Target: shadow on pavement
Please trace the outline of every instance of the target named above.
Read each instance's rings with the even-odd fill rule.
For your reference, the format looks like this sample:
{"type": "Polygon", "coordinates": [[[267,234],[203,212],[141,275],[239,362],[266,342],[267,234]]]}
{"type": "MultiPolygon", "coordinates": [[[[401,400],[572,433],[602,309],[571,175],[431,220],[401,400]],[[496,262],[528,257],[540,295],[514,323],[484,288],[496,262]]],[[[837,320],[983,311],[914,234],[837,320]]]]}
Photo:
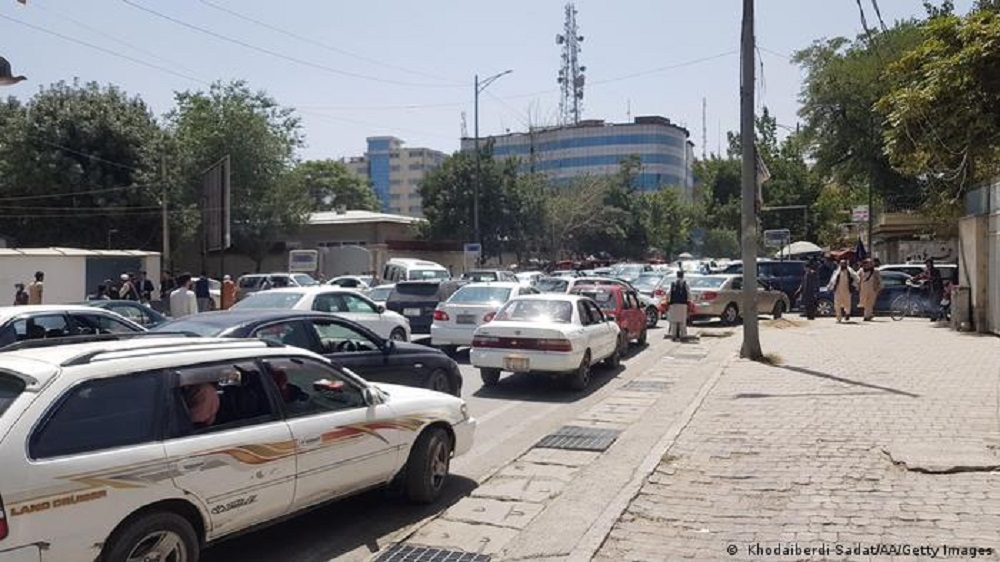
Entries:
{"type": "Polygon", "coordinates": [[[838,396],[851,396],[882,395],[882,392],[837,392],[833,393],[797,393],[777,394],[755,393],[742,393],[734,395],[732,399],[750,399],[773,398],[825,397],[838,396]]]}
{"type": "Polygon", "coordinates": [[[786,365],[773,365],[770,367],[835,381],[855,386],[863,387],[908,397],[919,399],[920,395],[901,390],[853,380],[842,377],[805,368],[786,365]]]}
{"type": "Polygon", "coordinates": [[[392,545],[387,542],[379,543],[381,537],[444,511],[472,492],[479,485],[474,480],[452,474],[440,500],[432,505],[411,504],[386,490],[377,490],[333,503],[275,525],[218,544],[205,551],[201,559],[205,562],[271,562],[279,560],[294,560],[298,562],[327,562],[365,545],[370,553],[375,553],[392,545]]]}
{"type": "MultiPolygon", "coordinates": [[[[600,364],[592,367],[590,384],[584,392],[567,389],[564,385],[562,376],[555,377],[544,374],[503,374],[497,386],[481,388],[472,394],[480,398],[524,401],[529,402],[569,403],[583,399],[602,388],[625,370],[623,365],[614,370],[600,364]]],[[[631,357],[637,351],[633,351],[625,359],[631,357]]],[[[641,350],[645,347],[634,347],[635,350],[641,350]]]]}

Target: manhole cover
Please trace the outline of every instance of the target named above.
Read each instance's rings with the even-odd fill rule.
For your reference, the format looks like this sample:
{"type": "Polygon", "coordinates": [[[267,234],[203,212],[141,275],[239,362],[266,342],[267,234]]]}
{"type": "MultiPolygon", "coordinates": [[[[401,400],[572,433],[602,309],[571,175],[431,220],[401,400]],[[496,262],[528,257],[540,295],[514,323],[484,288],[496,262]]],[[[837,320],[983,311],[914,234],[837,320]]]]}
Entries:
{"type": "Polygon", "coordinates": [[[616,439],[620,433],[619,430],[600,428],[569,426],[564,426],[555,432],[545,437],[536,444],[536,448],[546,448],[604,452],[616,439]]]}
{"type": "Polygon", "coordinates": [[[377,558],[374,562],[489,562],[492,558],[488,555],[458,551],[453,551],[430,547],[397,544],[389,548],[377,558]]]}
{"type": "Polygon", "coordinates": [[[670,383],[666,381],[636,380],[628,383],[621,387],[621,390],[637,392],[654,392],[666,390],[670,385],[670,383]]]}

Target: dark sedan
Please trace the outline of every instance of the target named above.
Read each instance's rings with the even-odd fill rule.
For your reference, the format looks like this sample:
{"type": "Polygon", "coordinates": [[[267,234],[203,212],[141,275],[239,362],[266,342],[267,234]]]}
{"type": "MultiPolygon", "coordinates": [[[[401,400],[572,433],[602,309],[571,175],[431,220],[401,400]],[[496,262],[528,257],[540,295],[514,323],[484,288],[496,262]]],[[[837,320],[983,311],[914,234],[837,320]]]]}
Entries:
{"type": "Polygon", "coordinates": [[[271,340],[316,352],[355,372],[367,380],[425,388],[460,396],[462,380],[458,365],[441,351],[417,344],[384,339],[357,323],[329,313],[307,311],[247,309],[204,313],[168,322],[157,327],[153,331],[193,333],[205,337],[257,338],[271,340]]]}
{"type": "MultiPolygon", "coordinates": [[[[906,293],[907,288],[906,281],[910,279],[909,275],[899,272],[881,271],[882,289],[876,300],[875,307],[875,314],[885,314],[890,312],[893,301],[899,296],[906,293]]],[[[817,315],[827,317],[835,315],[833,293],[824,288],[820,291],[817,303],[817,315]]],[[[859,296],[856,291],[852,296],[852,315],[860,316],[862,311],[858,308],[859,296]]]]}
{"type": "Polygon", "coordinates": [[[149,306],[140,302],[128,300],[91,300],[79,304],[103,309],[111,311],[144,327],[150,329],[171,320],[167,317],[149,306]]]}

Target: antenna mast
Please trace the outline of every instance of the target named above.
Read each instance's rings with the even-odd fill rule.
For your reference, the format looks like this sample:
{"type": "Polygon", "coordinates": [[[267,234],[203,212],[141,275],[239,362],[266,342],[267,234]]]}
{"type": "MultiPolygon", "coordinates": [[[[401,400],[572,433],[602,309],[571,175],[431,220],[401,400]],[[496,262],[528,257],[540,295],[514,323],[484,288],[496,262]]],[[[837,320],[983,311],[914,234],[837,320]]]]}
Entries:
{"type": "Polygon", "coordinates": [[[707,98],[703,97],[702,126],[702,159],[703,161],[707,159],[707,98]]]}
{"type": "Polygon", "coordinates": [[[563,33],[556,36],[556,44],[562,46],[561,63],[557,81],[561,85],[560,120],[561,125],[575,124],[579,123],[582,112],[582,102],[584,95],[585,75],[586,67],[579,64],[580,43],[585,39],[579,33],[576,19],[577,11],[573,3],[566,3],[565,8],[565,20],[563,33]]]}

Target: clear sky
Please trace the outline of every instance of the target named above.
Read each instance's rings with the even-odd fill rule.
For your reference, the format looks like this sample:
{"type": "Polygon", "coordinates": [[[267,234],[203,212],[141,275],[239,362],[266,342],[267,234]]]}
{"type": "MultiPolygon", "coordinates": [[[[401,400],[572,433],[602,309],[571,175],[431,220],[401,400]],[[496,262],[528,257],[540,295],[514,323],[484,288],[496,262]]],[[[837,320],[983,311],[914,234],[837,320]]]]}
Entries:
{"type": "MultiPolygon", "coordinates": [[[[473,76],[514,70],[491,86],[480,99],[480,132],[482,136],[554,122],[557,116],[559,51],[554,38],[562,30],[564,2],[549,0],[424,0],[419,2],[399,0],[28,0],[25,6],[13,0],[0,0],[0,53],[11,61],[15,74],[26,74],[30,80],[0,92],[28,99],[42,84],[75,79],[113,84],[144,98],[158,115],[170,109],[175,90],[203,89],[211,80],[241,78],[273,95],[282,104],[300,109],[307,143],[303,158],[337,158],[364,153],[366,136],[395,135],[411,146],[425,146],[450,152],[458,148],[464,111],[470,136],[473,130],[473,76]],[[184,26],[181,22],[242,42],[243,46],[184,26]],[[268,29],[224,10],[261,21],[278,30],[268,29]],[[102,51],[45,32],[49,31],[96,46],[102,51]],[[170,21],[129,4],[154,10],[177,21],[170,21]]],[[[711,153],[738,124],[738,101],[740,0],[577,0],[578,22],[584,39],[581,60],[588,70],[583,117],[621,122],[629,116],[659,114],[689,128],[698,155],[702,146],[702,98],[707,99],[707,145],[711,153]]],[[[758,83],[758,106],[767,105],[785,127],[795,126],[801,73],[786,56],[818,38],[860,33],[861,21],[856,0],[758,0],[757,33],[763,74],[758,83]]],[[[885,23],[922,14],[921,0],[882,0],[878,2],[885,23]]],[[[861,0],[872,26],[879,25],[870,0],[861,0]]],[[[958,0],[958,9],[967,10],[972,0],[958,0]]]]}

